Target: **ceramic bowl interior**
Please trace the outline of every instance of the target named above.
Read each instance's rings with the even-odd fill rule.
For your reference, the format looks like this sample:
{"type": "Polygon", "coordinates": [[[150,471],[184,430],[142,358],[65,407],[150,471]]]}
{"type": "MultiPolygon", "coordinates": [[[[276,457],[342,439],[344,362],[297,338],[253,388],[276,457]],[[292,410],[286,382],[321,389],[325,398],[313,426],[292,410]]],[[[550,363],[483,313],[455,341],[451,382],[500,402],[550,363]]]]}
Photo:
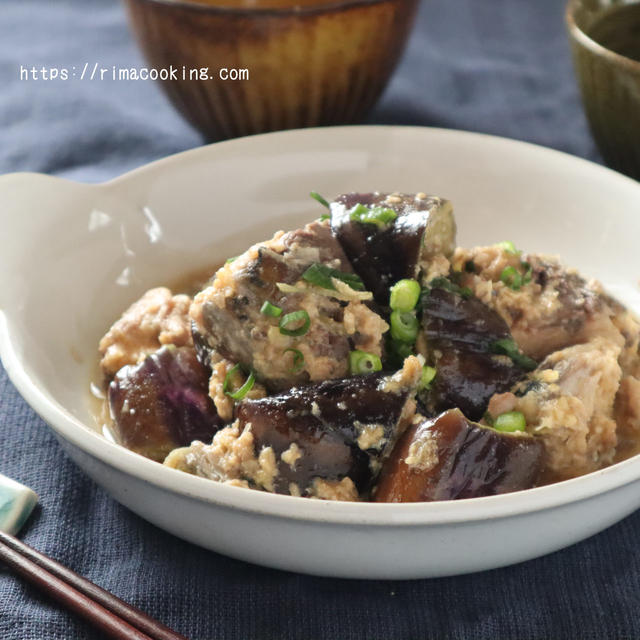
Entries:
{"type": "Polygon", "coordinates": [[[288,2],[284,0],[260,0],[253,2],[222,0],[125,0],[133,32],[150,65],[157,69],[176,69],[176,75],[160,84],[179,111],[210,140],[214,140],[283,129],[359,122],[373,105],[386,85],[405,47],[417,7],[417,0],[361,0],[288,2]]]}
{"type": "Polygon", "coordinates": [[[122,310],[149,287],[173,282],[188,273],[219,262],[280,229],[289,229],[318,217],[321,207],[307,195],[312,189],[331,197],[346,191],[424,191],[448,197],[454,204],[459,231],[458,243],[467,246],[509,240],[529,251],[557,254],[589,276],[597,276],[613,294],[640,312],[636,243],[640,233],[640,185],[609,170],[566,155],[522,143],[462,132],[400,127],[345,127],[276,133],[217,144],[170,157],[102,185],[84,185],[35,174],[14,174],[0,178],[0,355],[10,377],[24,397],[51,426],[70,456],[119,501],[159,526],[197,544],[245,560],[291,570],[346,577],[401,578],[449,575],[505,565],[552,551],[599,531],[640,506],[640,461],[637,457],[581,478],[513,494],[478,499],[426,504],[329,503],[230,487],[161,466],[104,439],[93,416],[89,384],[96,371],[98,340],[122,310]]]}
{"type": "Polygon", "coordinates": [[[565,13],[575,69],[585,111],[592,132],[599,149],[608,165],[640,180],[640,42],[637,37],[640,27],[640,2],[623,0],[570,0],[565,13]]]}

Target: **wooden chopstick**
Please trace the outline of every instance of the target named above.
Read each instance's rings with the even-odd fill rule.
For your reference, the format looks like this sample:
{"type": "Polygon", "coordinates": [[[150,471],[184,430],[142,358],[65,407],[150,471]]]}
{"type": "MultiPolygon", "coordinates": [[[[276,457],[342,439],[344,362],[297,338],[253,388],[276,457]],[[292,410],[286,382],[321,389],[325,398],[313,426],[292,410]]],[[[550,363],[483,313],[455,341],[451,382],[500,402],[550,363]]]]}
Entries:
{"type": "Polygon", "coordinates": [[[0,531],[0,560],[17,573],[68,608],[86,619],[107,634],[118,640],[187,640],[186,638],[167,627],[98,586],[75,573],[63,565],[34,549],[13,536],[0,531]]]}

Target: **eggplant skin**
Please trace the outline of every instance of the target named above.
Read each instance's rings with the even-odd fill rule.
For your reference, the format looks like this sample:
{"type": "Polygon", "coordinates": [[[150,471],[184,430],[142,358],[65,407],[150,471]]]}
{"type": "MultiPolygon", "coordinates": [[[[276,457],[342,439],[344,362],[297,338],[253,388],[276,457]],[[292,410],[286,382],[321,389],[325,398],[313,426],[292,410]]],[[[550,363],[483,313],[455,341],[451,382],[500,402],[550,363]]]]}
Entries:
{"type": "Polygon", "coordinates": [[[212,400],[208,394],[208,370],[198,361],[193,347],[181,347],[165,346],[148,356],[139,365],[128,365],[118,371],[108,389],[108,399],[115,435],[121,444],[144,456],[161,462],[171,450],[190,444],[194,440],[210,441],[222,424],[212,400]]]}
{"type": "Polygon", "coordinates": [[[295,483],[303,496],[314,478],[332,479],[351,478],[360,493],[368,491],[380,466],[379,462],[390,452],[399,434],[406,412],[406,405],[413,397],[413,389],[408,386],[385,384],[392,379],[382,374],[370,374],[293,388],[281,394],[254,400],[245,400],[237,406],[237,414],[242,431],[250,422],[255,444],[256,453],[267,446],[273,448],[278,464],[278,472],[274,488],[277,493],[290,493],[290,483],[295,483]],[[281,457],[294,443],[301,454],[294,464],[286,463],[281,457]],[[372,425],[378,436],[377,441],[362,439],[363,429],[372,425]]]}
{"type": "Polygon", "coordinates": [[[450,203],[438,197],[421,194],[416,195],[369,193],[350,193],[339,196],[331,205],[331,228],[350,261],[354,270],[362,279],[367,290],[371,290],[378,305],[388,306],[390,287],[399,280],[406,278],[417,279],[422,266],[427,264],[436,254],[451,255],[454,249],[456,228],[450,203]],[[384,227],[353,221],[350,217],[350,211],[357,203],[368,207],[379,206],[392,209],[398,214],[396,220],[384,227]]]}
{"type": "Polygon", "coordinates": [[[428,362],[438,371],[429,393],[420,397],[431,416],[448,409],[457,407],[472,420],[479,420],[483,415],[490,398],[496,393],[507,391],[526,374],[526,370],[514,363],[510,358],[492,353],[492,346],[497,340],[512,339],[508,327],[500,315],[475,297],[435,286],[423,297],[422,325],[428,348],[428,362]]]}
{"type": "Polygon", "coordinates": [[[384,465],[374,495],[375,502],[412,502],[450,500],[483,497],[527,489],[535,486],[543,464],[544,446],[540,440],[527,434],[502,433],[490,428],[467,420],[459,410],[448,410],[437,417],[415,423],[402,435],[389,458],[384,465]]]}

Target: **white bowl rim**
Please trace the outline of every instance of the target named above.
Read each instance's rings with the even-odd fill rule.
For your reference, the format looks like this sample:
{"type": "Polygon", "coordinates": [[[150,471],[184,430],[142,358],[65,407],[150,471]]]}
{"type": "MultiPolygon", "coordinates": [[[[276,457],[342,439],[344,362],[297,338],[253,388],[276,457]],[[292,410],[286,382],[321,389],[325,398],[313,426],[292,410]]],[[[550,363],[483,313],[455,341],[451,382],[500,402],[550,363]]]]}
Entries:
{"type": "MultiPolygon", "coordinates": [[[[503,518],[559,507],[611,491],[640,478],[640,455],[580,477],[523,491],[487,497],[427,503],[401,503],[341,502],[303,499],[225,485],[169,468],[145,458],[107,440],[90,427],[85,425],[46,396],[29,377],[12,345],[4,312],[0,308],[0,357],[10,379],[26,401],[62,438],[86,453],[108,465],[167,491],[195,500],[252,513],[288,519],[349,526],[395,526],[438,525],[503,518]]],[[[424,134],[480,141],[484,140],[546,154],[553,154],[596,174],[608,173],[610,178],[640,191],[640,185],[630,178],[584,159],[569,154],[530,143],[480,133],[427,127],[411,127],[388,125],[359,125],[355,126],[314,128],[267,133],[212,144],[178,153],[142,166],[104,183],[80,186],[100,190],[118,188],[124,183],[211,152],[237,145],[252,144],[252,140],[280,136],[311,136],[330,131],[337,133],[361,129],[366,136],[372,131],[389,132],[400,129],[408,131],[411,135],[424,134]]],[[[0,183],[18,176],[39,176],[43,175],[25,172],[0,176],[0,183]]]]}

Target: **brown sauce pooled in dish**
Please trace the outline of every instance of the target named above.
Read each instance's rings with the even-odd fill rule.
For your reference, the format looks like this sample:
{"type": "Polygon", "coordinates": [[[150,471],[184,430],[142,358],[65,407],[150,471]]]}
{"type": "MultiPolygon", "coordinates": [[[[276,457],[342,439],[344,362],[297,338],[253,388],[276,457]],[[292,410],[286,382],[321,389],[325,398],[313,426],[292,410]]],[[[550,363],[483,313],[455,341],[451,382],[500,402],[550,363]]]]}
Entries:
{"type": "Polygon", "coordinates": [[[623,461],[640,453],[640,442],[637,441],[630,438],[621,438],[618,443],[613,462],[614,464],[623,461]]]}
{"type": "Polygon", "coordinates": [[[191,271],[171,282],[168,286],[175,293],[188,295],[192,297],[205,287],[212,278],[215,273],[225,264],[218,262],[213,265],[191,271]]]}

